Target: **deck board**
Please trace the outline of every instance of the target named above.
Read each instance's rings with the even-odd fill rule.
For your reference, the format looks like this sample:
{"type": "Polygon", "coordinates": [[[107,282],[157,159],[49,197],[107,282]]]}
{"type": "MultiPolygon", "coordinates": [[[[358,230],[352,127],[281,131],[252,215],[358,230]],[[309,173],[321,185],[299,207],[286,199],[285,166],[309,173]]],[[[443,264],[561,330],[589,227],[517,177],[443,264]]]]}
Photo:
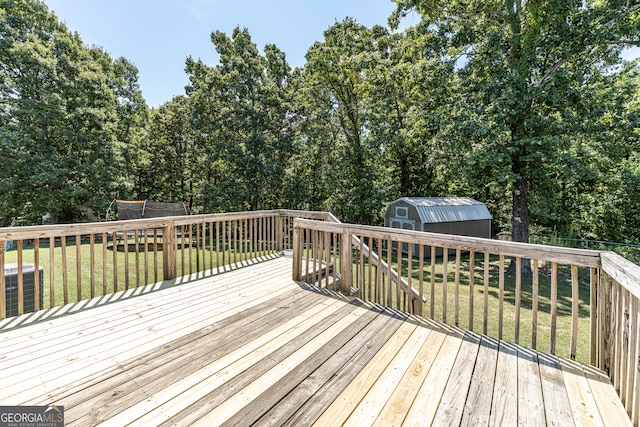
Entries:
{"type": "Polygon", "coordinates": [[[490,420],[493,391],[495,379],[499,345],[498,340],[484,336],[481,340],[468,394],[466,399],[463,417],[460,426],[478,425],[488,425],[490,420]]]}
{"type": "Polygon", "coordinates": [[[608,378],[600,370],[464,330],[378,306],[292,281],[290,258],[266,258],[261,262],[253,262],[151,285],[0,322],[0,405],[65,405],[65,425],[236,425],[287,426],[312,425],[536,425],[631,425],[608,378]]]}

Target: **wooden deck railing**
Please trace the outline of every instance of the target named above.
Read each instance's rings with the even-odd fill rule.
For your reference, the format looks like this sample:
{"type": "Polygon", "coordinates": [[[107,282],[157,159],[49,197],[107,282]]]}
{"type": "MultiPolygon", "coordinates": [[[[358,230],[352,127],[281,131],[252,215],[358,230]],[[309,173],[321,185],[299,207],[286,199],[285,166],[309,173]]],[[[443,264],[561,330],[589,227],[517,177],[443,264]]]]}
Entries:
{"type": "MultiPolygon", "coordinates": [[[[12,315],[25,313],[24,292],[32,292],[32,310],[40,310],[182,276],[223,268],[227,265],[267,256],[293,248],[293,278],[339,290],[344,293],[524,345],[589,363],[608,372],[635,425],[640,413],[640,268],[614,253],[525,244],[339,223],[333,215],[323,212],[273,210],[265,211],[187,216],[103,223],[0,228],[0,265],[17,263],[16,283],[11,285],[18,306],[12,315]],[[43,280],[35,270],[32,287],[25,285],[24,263],[44,267],[43,280]],[[530,260],[532,275],[523,274],[522,260],[530,260]],[[16,241],[16,250],[5,251],[5,241],[16,241]],[[515,267],[512,275],[506,273],[511,259],[515,267]]],[[[7,282],[4,269],[0,269],[0,319],[7,317],[7,282]]]]}
{"type": "Polygon", "coordinates": [[[17,274],[12,278],[13,282],[9,287],[4,268],[0,268],[0,318],[62,305],[158,282],[272,254],[292,247],[293,217],[302,217],[323,220],[327,218],[327,213],[284,210],[169,217],[164,218],[82,224],[0,228],[0,266],[16,263],[17,274]],[[37,272],[30,277],[34,285],[25,286],[25,263],[43,267],[44,273],[42,279],[37,272]],[[16,250],[5,251],[6,241],[15,242],[16,250]],[[31,307],[24,307],[25,293],[30,293],[31,307]],[[7,313],[8,304],[13,303],[13,313],[7,313]],[[7,295],[12,295],[12,301],[7,301],[7,295]]]}
{"type": "Polygon", "coordinates": [[[295,219],[293,278],[333,289],[376,303],[389,306],[544,351],[588,363],[608,372],[634,424],[638,425],[640,406],[640,268],[614,253],[517,243],[385,228],[295,219]],[[523,274],[523,259],[531,268],[531,274],[523,274]],[[370,253],[386,263],[379,267],[370,253]],[[513,274],[507,274],[510,261],[514,262],[513,274]]]}

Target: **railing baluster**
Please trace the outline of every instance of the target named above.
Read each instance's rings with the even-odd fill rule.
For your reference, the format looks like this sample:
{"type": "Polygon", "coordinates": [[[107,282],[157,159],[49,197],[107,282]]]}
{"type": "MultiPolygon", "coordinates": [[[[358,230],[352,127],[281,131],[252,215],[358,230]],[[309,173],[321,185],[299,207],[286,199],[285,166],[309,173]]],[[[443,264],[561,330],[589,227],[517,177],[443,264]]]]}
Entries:
{"type": "Polygon", "coordinates": [[[635,425],[639,425],[640,411],[640,303],[637,297],[632,298],[630,322],[631,320],[630,345],[630,354],[628,359],[629,363],[629,372],[632,373],[629,377],[628,393],[626,397],[627,407],[631,416],[632,421],[635,425]]]}
{"type": "MultiPolygon", "coordinates": [[[[250,236],[250,251],[252,258],[257,258],[257,238],[256,219],[252,217],[251,221],[250,236]]],[[[305,240],[305,245],[307,244],[305,240]]]]}
{"type": "Polygon", "coordinates": [[[483,333],[486,334],[488,333],[488,309],[489,301],[488,297],[489,289],[489,270],[490,266],[489,263],[490,259],[490,255],[487,251],[484,254],[484,272],[483,283],[484,287],[483,304],[483,333]]]}
{"type": "Polygon", "coordinates": [[[503,331],[504,309],[504,297],[505,275],[505,260],[504,255],[500,254],[499,259],[499,295],[498,318],[498,339],[503,340],[503,331]]]}
{"type": "Polygon", "coordinates": [[[140,234],[140,230],[135,230],[135,259],[136,281],[136,287],[140,286],[140,264],[139,259],[140,251],[139,244],[140,234]]]}
{"type": "Polygon", "coordinates": [[[538,260],[534,259],[532,262],[532,316],[532,331],[531,346],[534,350],[537,349],[537,330],[538,320],[539,278],[539,273],[538,260]]]}
{"type": "Polygon", "coordinates": [[[626,399],[628,383],[627,379],[629,376],[629,365],[628,367],[629,355],[630,329],[630,295],[627,289],[623,288],[621,290],[622,301],[620,314],[621,316],[621,338],[620,365],[620,391],[619,393],[626,408],[626,399]]]}
{"type": "Polygon", "coordinates": [[[590,305],[589,309],[590,315],[590,364],[596,367],[598,362],[597,357],[598,331],[597,322],[598,308],[597,304],[598,296],[598,269],[591,267],[590,270],[590,305]]]}
{"type": "Polygon", "coordinates": [[[550,353],[556,355],[556,338],[557,316],[557,298],[558,276],[558,264],[555,262],[551,262],[551,296],[550,319],[550,353]]]}
{"type": "MultiPolygon", "coordinates": [[[[237,263],[237,222],[233,219],[230,224],[229,232],[230,234],[229,239],[231,246],[232,244],[233,260],[233,264],[237,263]]],[[[231,255],[230,257],[230,262],[231,260],[231,255]]]]}
{"type": "MultiPolygon", "coordinates": [[[[68,286],[67,258],[66,247],[66,236],[61,237],[61,259],[62,263],[63,285],[63,300],[65,305],[69,303],[68,286]]],[[[20,296],[19,299],[20,301],[20,296]]]]}
{"type": "Polygon", "coordinates": [[[188,267],[189,274],[192,274],[192,235],[191,233],[192,229],[191,225],[182,225],[182,252],[181,250],[182,258],[182,274],[184,277],[186,270],[187,272],[185,265],[186,261],[186,257],[185,250],[187,250],[188,252],[189,269],[188,267]],[[188,233],[184,230],[188,228],[188,233]],[[185,249],[187,245],[188,241],[188,249],[185,249]]]}
{"type": "Polygon", "coordinates": [[[570,347],[570,357],[573,361],[576,359],[578,332],[579,308],[579,287],[578,266],[572,263],[571,268],[572,296],[572,307],[571,314],[572,312],[570,347]]]}
{"type": "Polygon", "coordinates": [[[107,295],[107,281],[108,283],[107,275],[107,271],[108,267],[107,266],[108,262],[107,261],[107,256],[108,234],[104,231],[101,236],[102,238],[102,295],[107,295]]]}
{"type": "Polygon", "coordinates": [[[23,263],[23,240],[18,240],[17,243],[17,300],[17,311],[18,315],[24,314],[24,286],[23,263]]]}
{"type": "MultiPolygon", "coordinates": [[[[403,242],[399,241],[397,243],[397,255],[396,253],[397,269],[396,269],[399,278],[402,277],[402,269],[403,247],[403,242]]],[[[396,283],[395,288],[396,309],[401,310],[400,301],[400,288],[396,283]]],[[[392,263],[388,265],[392,268],[392,263]]]]}
{"type": "Polygon", "coordinates": [[[200,224],[195,223],[196,233],[196,272],[202,272],[200,263],[201,255],[201,229],[200,224]]]}
{"type": "Polygon", "coordinates": [[[128,290],[130,282],[129,277],[129,231],[126,229],[123,235],[124,251],[124,272],[125,290],[128,290]]]}
{"type": "Polygon", "coordinates": [[[456,248],[456,253],[455,267],[454,280],[455,291],[454,305],[455,317],[454,322],[455,320],[455,326],[459,326],[459,305],[460,283],[460,270],[461,256],[461,252],[460,248],[456,248]]]}
{"type": "Polygon", "coordinates": [[[310,278],[308,279],[310,283],[317,284],[317,268],[318,248],[317,246],[318,242],[318,231],[313,229],[311,236],[311,247],[312,245],[311,252],[312,266],[312,271],[307,270],[307,276],[310,278]]]}
{"type": "MultiPolygon", "coordinates": [[[[373,301],[372,292],[373,277],[372,266],[372,257],[368,257],[367,270],[367,298],[369,301],[373,301]]],[[[364,243],[367,242],[367,246],[371,248],[373,247],[371,238],[365,239],[365,236],[359,236],[360,241],[364,243]]],[[[364,251],[359,249],[359,259],[360,265],[364,266],[365,261],[364,258],[364,251]]],[[[364,282],[364,273],[362,281],[364,282]]],[[[363,291],[360,295],[364,295],[363,291]]]]}
{"type": "MultiPolygon", "coordinates": [[[[332,248],[332,254],[334,266],[332,274],[333,283],[337,290],[341,288],[338,285],[338,272],[342,270],[342,261],[339,259],[340,255],[340,250],[339,246],[340,242],[340,235],[335,233],[331,233],[332,241],[333,241],[332,248]]],[[[343,250],[351,250],[351,246],[348,247],[343,250]]],[[[353,288],[359,285],[352,284],[353,288]]]]}
{"type": "Polygon", "coordinates": [[[143,242],[144,246],[143,251],[144,263],[143,261],[144,271],[144,285],[149,284],[149,273],[148,275],[149,269],[149,253],[148,248],[149,240],[148,242],[149,234],[149,229],[145,229],[143,232],[144,234],[144,238],[143,242]]]}
{"type": "Polygon", "coordinates": [[[55,307],[55,282],[56,284],[55,277],[55,262],[54,258],[55,248],[55,237],[49,237],[49,253],[50,263],[49,268],[50,272],[49,276],[50,282],[50,289],[49,293],[50,299],[50,307],[55,307]]]}
{"type": "Polygon", "coordinates": [[[310,230],[305,230],[304,242],[305,254],[305,281],[309,283],[310,267],[310,261],[313,254],[313,244],[312,240],[313,232],[310,230]]]}
{"type": "MultiPolygon", "coordinates": [[[[40,264],[39,249],[40,247],[39,242],[40,242],[39,238],[35,238],[34,241],[34,304],[34,311],[38,311],[44,308],[40,306],[40,301],[41,285],[43,289],[45,285],[40,283],[40,264]]],[[[0,263],[0,265],[4,266],[4,263],[0,263]]]]}
{"type": "Polygon", "coordinates": [[[418,315],[423,316],[423,309],[424,303],[423,304],[424,291],[424,245],[420,243],[419,248],[419,306],[419,311],[418,315]]]}
{"type": "Polygon", "coordinates": [[[516,257],[516,279],[515,288],[515,321],[514,342],[519,345],[520,341],[520,328],[521,306],[521,302],[522,294],[521,290],[522,286],[522,261],[521,257],[516,257]]]}
{"type": "Polygon", "coordinates": [[[82,282],[81,249],[81,236],[76,234],[75,238],[76,252],[76,286],[77,290],[76,295],[76,301],[82,301],[82,282]]]}
{"type": "Polygon", "coordinates": [[[613,322],[615,338],[613,350],[614,349],[613,359],[614,363],[613,370],[614,373],[613,384],[617,392],[621,392],[622,366],[621,362],[622,358],[622,348],[624,347],[623,338],[624,327],[623,320],[624,316],[623,289],[617,282],[614,282],[615,297],[614,299],[616,308],[614,314],[614,322],[613,322]]]}
{"type": "Polygon", "coordinates": [[[95,287],[95,234],[93,233],[89,234],[90,243],[90,293],[92,299],[96,296],[95,287]]]}
{"type": "Polygon", "coordinates": [[[241,262],[247,259],[245,243],[246,241],[246,219],[244,219],[240,221],[239,244],[240,258],[241,262]]]}
{"type": "Polygon", "coordinates": [[[215,248],[216,254],[216,266],[218,270],[219,273],[220,269],[220,221],[216,221],[215,226],[215,235],[216,244],[215,248]]]}
{"type": "Polygon", "coordinates": [[[445,324],[447,321],[448,285],[448,254],[449,250],[446,246],[442,248],[443,258],[443,263],[442,286],[442,320],[445,324]]]}
{"type": "Polygon", "coordinates": [[[468,327],[470,331],[473,331],[474,323],[474,308],[475,292],[474,288],[475,282],[475,252],[470,250],[469,257],[469,316],[468,327]]]}
{"type": "MultiPolygon", "coordinates": [[[[383,281],[384,281],[383,270],[381,266],[377,264],[376,271],[376,280],[374,293],[375,295],[375,303],[380,304],[382,303],[383,281]]],[[[383,243],[382,239],[378,239],[377,246],[378,244],[378,249],[379,259],[382,260],[383,258],[383,243]]]]}
{"type": "Polygon", "coordinates": [[[418,314],[413,312],[414,305],[411,302],[411,295],[409,292],[412,288],[413,270],[412,272],[413,262],[413,245],[410,241],[408,244],[407,259],[408,267],[407,271],[407,275],[408,291],[404,292],[404,297],[409,305],[407,311],[413,314],[418,314]]]}
{"type": "MultiPolygon", "coordinates": [[[[117,238],[117,232],[114,231],[112,234],[112,244],[113,258],[112,256],[113,262],[113,291],[114,293],[118,291],[118,266],[117,253],[118,249],[117,238]]],[[[126,235],[126,230],[124,230],[124,234],[126,235]]],[[[64,260],[64,255],[63,258],[64,260]]]]}
{"type": "Polygon", "coordinates": [[[225,266],[226,264],[227,248],[227,244],[226,225],[227,221],[222,221],[221,234],[222,256],[222,265],[225,266]]]}
{"type": "Polygon", "coordinates": [[[210,221],[208,224],[209,232],[209,270],[213,270],[215,265],[214,262],[214,254],[216,250],[215,243],[215,226],[214,222],[210,221]]]}
{"type": "MultiPolygon", "coordinates": [[[[158,229],[154,227],[153,234],[153,253],[154,275],[154,283],[158,283],[158,269],[159,271],[158,264],[159,266],[158,259],[158,229]]],[[[164,250],[164,244],[165,242],[163,240],[163,252],[164,250]]]]}
{"type": "Polygon", "coordinates": [[[431,247],[430,268],[430,318],[433,319],[435,315],[435,280],[436,248],[433,244],[431,247]]]}
{"type": "Polygon", "coordinates": [[[391,274],[389,270],[393,264],[392,262],[393,250],[392,241],[389,237],[388,243],[387,258],[388,256],[387,265],[390,268],[387,268],[387,286],[386,290],[387,306],[392,308],[392,283],[391,274]]]}
{"type": "Polygon", "coordinates": [[[622,396],[629,415],[633,415],[633,397],[636,378],[638,374],[638,363],[637,340],[635,339],[638,335],[638,317],[636,313],[638,312],[638,299],[633,297],[629,291],[626,291],[628,297],[627,304],[627,346],[625,362],[626,368],[625,394],[622,396]]]}
{"type": "Polygon", "coordinates": [[[259,237],[260,243],[260,256],[265,256],[267,253],[267,248],[266,244],[267,236],[267,230],[266,221],[265,217],[260,217],[260,239],[259,237]]]}
{"type": "Polygon", "coordinates": [[[331,274],[332,276],[331,270],[337,266],[331,266],[331,245],[330,236],[328,232],[324,232],[324,244],[325,266],[325,285],[327,289],[331,289],[337,291],[335,287],[335,283],[330,285],[331,274]]]}

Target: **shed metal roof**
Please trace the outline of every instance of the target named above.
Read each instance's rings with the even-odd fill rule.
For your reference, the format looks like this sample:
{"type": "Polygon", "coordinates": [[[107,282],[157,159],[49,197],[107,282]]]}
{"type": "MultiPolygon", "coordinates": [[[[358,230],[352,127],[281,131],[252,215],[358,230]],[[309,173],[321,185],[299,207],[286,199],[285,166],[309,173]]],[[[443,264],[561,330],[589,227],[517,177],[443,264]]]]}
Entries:
{"type": "Polygon", "coordinates": [[[415,207],[423,223],[434,223],[492,219],[492,216],[484,203],[475,200],[470,198],[458,197],[431,197],[427,198],[409,197],[404,197],[399,199],[415,207]]]}

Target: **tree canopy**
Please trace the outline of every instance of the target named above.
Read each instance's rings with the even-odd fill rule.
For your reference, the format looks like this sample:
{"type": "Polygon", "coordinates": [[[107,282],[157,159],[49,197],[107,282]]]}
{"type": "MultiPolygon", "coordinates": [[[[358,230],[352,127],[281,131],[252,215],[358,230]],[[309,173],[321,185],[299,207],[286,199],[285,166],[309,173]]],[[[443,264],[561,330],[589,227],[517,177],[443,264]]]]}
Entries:
{"type": "Polygon", "coordinates": [[[400,0],[388,26],[365,27],[349,17],[328,27],[321,40],[309,47],[304,66],[291,70],[284,53],[274,45],[255,46],[248,29],[237,28],[229,35],[214,30],[210,39],[221,60],[215,65],[187,57],[185,69],[190,82],[184,94],[159,107],[148,109],[140,92],[136,68],[124,58],[114,60],[102,49],[85,45],[38,0],[0,0],[0,163],[5,177],[0,184],[0,220],[4,223],[34,223],[47,212],[57,221],[82,220],[82,213],[102,211],[113,197],[151,198],[189,202],[196,213],[282,207],[330,210],[346,221],[379,225],[387,203],[401,196],[470,196],[486,202],[494,216],[494,232],[509,231],[516,241],[529,241],[532,236],[564,236],[638,243],[640,212],[636,205],[640,191],[640,101],[638,62],[623,62],[619,53],[626,47],[640,45],[640,3],[624,1],[508,0],[400,0]],[[397,30],[410,11],[421,16],[417,24],[397,30]]]}

